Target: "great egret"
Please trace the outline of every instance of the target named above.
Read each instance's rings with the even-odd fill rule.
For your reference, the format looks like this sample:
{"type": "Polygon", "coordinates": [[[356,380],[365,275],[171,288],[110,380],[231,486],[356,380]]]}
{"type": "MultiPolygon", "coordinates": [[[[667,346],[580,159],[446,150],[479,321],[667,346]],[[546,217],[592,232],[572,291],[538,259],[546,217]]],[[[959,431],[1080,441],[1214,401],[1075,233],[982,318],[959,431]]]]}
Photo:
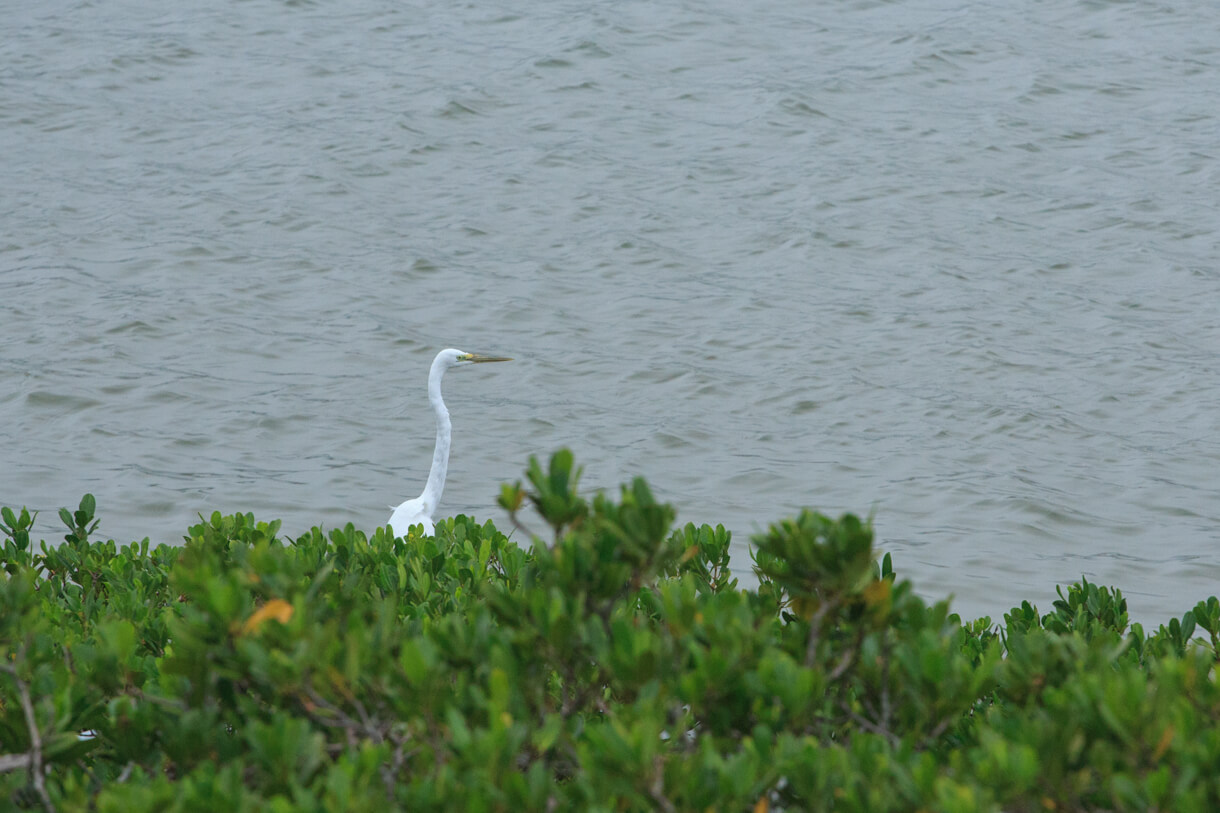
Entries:
{"type": "Polygon", "coordinates": [[[481,363],[511,361],[510,358],[480,355],[450,348],[438,353],[431,365],[428,381],[428,397],[436,418],[436,440],[432,464],[425,488],[420,496],[406,501],[394,508],[388,523],[397,535],[405,535],[413,525],[422,525],[427,536],[435,532],[432,517],[439,503],[445,483],[451,440],[451,424],[448,411],[441,396],[441,380],[449,368],[481,363]]]}

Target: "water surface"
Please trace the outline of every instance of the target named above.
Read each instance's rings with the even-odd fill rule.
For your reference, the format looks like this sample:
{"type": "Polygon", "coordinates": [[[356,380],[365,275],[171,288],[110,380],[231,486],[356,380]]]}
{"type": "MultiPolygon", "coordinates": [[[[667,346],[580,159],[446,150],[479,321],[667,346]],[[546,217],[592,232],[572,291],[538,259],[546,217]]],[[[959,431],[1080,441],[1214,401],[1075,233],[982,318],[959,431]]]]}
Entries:
{"type": "Polygon", "coordinates": [[[0,443],[0,503],[41,509],[40,530],[54,539],[55,509],[95,492],[106,535],[175,542],[199,511],[249,511],[298,532],[313,524],[374,526],[425,481],[433,430],[422,387],[431,355],[444,346],[516,356],[514,364],[455,371],[445,383],[456,434],[443,511],[498,519],[497,484],[519,477],[529,455],[572,446],[593,488],[644,474],[686,521],[725,523],[739,541],[802,506],[874,514],[880,544],[927,597],[953,595],[961,613],[998,615],[1027,597],[1047,609],[1056,585],[1081,576],[1123,588],[1138,619],[1159,622],[1217,591],[1220,578],[1220,243],[1216,189],[1220,189],[1220,8],[1205,4],[936,2],[589,3],[197,2],[186,7],[131,0],[31,4],[10,10],[0,50],[0,443]]]}

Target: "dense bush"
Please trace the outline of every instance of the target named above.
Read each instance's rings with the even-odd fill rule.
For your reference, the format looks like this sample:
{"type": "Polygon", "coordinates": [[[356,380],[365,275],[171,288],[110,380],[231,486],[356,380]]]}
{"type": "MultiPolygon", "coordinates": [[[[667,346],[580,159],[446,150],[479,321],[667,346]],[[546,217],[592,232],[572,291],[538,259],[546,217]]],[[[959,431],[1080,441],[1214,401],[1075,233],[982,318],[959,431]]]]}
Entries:
{"type": "Polygon", "coordinates": [[[190,529],[185,546],[96,542],[93,497],[60,514],[69,530],[62,545],[30,547],[30,513],[4,509],[0,625],[0,807],[97,811],[670,810],[1220,810],[1220,695],[1216,674],[1220,605],[1213,597],[1150,635],[1129,622],[1121,593],[1083,581],[1068,588],[1045,616],[1026,602],[995,625],[987,618],[964,624],[944,602],[928,605],[892,572],[889,555],[877,563],[868,522],[804,512],[752,540],[759,588],[742,591],[728,569],[729,534],[719,526],[672,528],[674,514],[638,479],[617,496],[580,497],[571,455],[563,451],[500,494],[516,538],[462,516],[438,523],[435,537],[366,535],[351,526],[282,540],[278,523],[216,514],[190,529]],[[529,532],[528,503],[547,527],[546,540],[529,532]]]}

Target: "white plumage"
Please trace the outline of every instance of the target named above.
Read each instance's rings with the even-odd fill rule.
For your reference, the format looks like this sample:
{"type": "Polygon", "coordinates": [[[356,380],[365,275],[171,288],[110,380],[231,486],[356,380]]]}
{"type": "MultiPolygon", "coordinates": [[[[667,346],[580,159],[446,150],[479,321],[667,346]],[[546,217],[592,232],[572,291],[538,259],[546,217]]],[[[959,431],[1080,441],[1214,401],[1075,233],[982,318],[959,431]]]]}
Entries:
{"type": "Polygon", "coordinates": [[[388,522],[397,536],[406,535],[410,528],[422,524],[425,535],[434,535],[434,527],[432,518],[441,498],[445,483],[451,440],[451,422],[441,394],[441,380],[449,368],[478,363],[509,361],[509,358],[478,355],[450,348],[439,352],[431,365],[428,381],[428,397],[436,418],[436,441],[432,464],[426,485],[420,496],[406,501],[394,508],[388,522]]]}

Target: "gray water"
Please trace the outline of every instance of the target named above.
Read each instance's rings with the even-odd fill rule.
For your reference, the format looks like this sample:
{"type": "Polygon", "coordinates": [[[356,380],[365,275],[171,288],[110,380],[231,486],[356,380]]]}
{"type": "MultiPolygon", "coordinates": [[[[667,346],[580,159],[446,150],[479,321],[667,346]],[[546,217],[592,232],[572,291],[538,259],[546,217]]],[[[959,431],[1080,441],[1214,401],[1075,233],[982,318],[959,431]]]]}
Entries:
{"type": "Polygon", "coordinates": [[[432,355],[444,346],[516,356],[512,364],[456,370],[444,382],[456,436],[442,511],[500,520],[498,484],[519,478],[529,455],[572,446],[592,489],[644,475],[685,521],[724,523],[737,539],[736,569],[748,575],[747,537],[804,506],[874,515],[880,545],[926,597],[949,596],[963,615],[999,615],[1025,598],[1048,610],[1056,586],[1083,576],[1124,589],[1136,618],[1156,624],[1220,590],[1220,205],[1220,7],[1207,3],[1093,2],[584,2],[459,3],[106,0],[8,5],[0,47],[0,504],[41,509],[39,532],[57,539],[55,510],[93,491],[106,536],[177,542],[198,513],[251,511],[296,533],[314,524],[375,527],[424,484],[434,435],[423,384],[432,355]]]}

